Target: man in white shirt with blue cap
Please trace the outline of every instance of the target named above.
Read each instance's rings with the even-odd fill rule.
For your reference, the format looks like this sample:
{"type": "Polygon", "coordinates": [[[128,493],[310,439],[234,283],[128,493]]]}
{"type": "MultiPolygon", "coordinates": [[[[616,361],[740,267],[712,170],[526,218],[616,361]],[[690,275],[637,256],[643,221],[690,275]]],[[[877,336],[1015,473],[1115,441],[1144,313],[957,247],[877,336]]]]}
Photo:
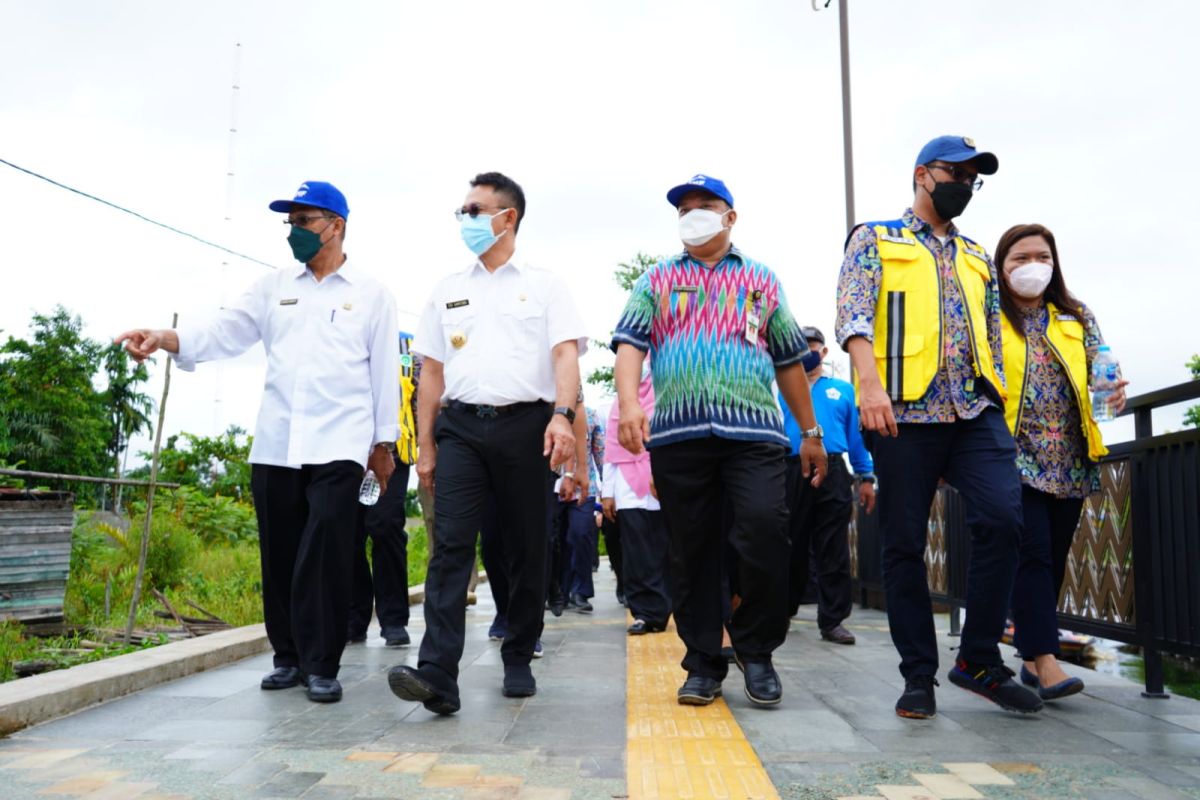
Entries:
{"type": "Polygon", "coordinates": [[[343,694],[337,677],[347,633],[355,551],[358,489],[367,468],[374,472],[384,490],[395,466],[390,448],[397,438],[399,391],[396,307],[391,291],[348,262],[343,250],[348,208],[344,195],[329,182],[309,181],[300,186],[293,199],[272,201],[269,209],[287,214],[288,240],[299,266],[267,274],[208,323],[164,330],[136,329],[116,337],[138,362],[160,349],[170,352],[182,370],[191,371],[197,363],[236,356],[261,340],[267,355],[267,375],[250,458],[262,562],[264,619],[274,654],[274,670],[263,678],[261,688],[272,691],[303,684],[313,702],[337,702],[343,694]]]}

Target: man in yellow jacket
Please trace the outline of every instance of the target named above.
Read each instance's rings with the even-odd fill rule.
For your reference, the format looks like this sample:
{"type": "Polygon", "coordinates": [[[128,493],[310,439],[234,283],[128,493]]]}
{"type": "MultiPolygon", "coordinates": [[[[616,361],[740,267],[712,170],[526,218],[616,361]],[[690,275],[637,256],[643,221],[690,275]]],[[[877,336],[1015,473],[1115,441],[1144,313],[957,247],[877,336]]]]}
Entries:
{"type": "Polygon", "coordinates": [[[997,156],[977,150],[970,137],[942,136],[927,143],[916,159],[913,175],[914,201],[900,219],[857,226],[848,239],[838,287],[837,338],[850,355],[859,380],[859,405],[875,462],[883,546],[882,562],[890,629],[906,686],[895,712],[906,719],[934,717],[938,650],[924,560],[929,509],[941,478],[963,494],[972,544],[964,625],[957,660],[947,676],[951,682],[1016,712],[1039,711],[1042,700],[1011,679],[1014,674],[1002,665],[998,644],[1004,630],[1022,523],[1020,480],[1015,465],[1015,447],[1004,416],[999,294],[996,271],[983,248],[960,234],[954,222],[983,183],[979,176],[997,172],[997,156]]]}

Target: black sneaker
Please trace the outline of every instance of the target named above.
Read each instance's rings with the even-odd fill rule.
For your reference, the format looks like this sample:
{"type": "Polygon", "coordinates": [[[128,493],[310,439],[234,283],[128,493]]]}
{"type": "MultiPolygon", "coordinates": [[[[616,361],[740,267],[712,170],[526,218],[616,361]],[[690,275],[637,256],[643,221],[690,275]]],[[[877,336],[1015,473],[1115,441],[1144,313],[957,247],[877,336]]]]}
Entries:
{"type": "Polygon", "coordinates": [[[709,705],[722,695],[721,682],[711,677],[693,674],[689,676],[677,693],[677,700],[680,705],[709,705]]]}
{"type": "Polygon", "coordinates": [[[1043,709],[1043,702],[1037,694],[1019,685],[1013,678],[1015,673],[1002,664],[988,665],[972,665],[959,658],[947,675],[951,683],[981,696],[1008,710],[1023,713],[1033,713],[1043,709]]]}
{"type": "Polygon", "coordinates": [[[933,718],[936,714],[936,704],[934,687],[940,685],[933,675],[916,675],[906,679],[904,692],[896,703],[895,709],[897,716],[909,719],[926,719],[933,718]]]}

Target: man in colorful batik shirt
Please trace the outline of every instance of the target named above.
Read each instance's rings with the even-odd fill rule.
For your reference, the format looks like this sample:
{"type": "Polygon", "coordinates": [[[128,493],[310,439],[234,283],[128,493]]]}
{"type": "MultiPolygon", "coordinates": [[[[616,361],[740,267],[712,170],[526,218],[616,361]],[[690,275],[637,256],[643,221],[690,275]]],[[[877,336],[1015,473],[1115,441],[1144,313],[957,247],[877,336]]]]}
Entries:
{"type": "Polygon", "coordinates": [[[965,620],[950,681],[1013,711],[1034,712],[1043,707],[1039,697],[1017,684],[1001,660],[998,643],[1004,631],[1022,527],[1021,486],[1015,463],[1016,447],[1005,421],[999,294],[996,271],[984,249],[959,233],[952,220],[961,214],[982,183],[978,175],[996,173],[999,161],[993,153],[979,152],[968,137],[941,136],[924,145],[917,158],[913,172],[914,201],[899,220],[858,225],[849,235],[839,280],[836,337],[850,355],[859,380],[860,417],[869,437],[879,483],[878,501],[883,542],[882,563],[890,630],[906,686],[895,707],[899,717],[922,719],[934,716],[938,649],[924,559],[929,509],[941,478],[962,493],[971,537],[965,620]]]}
{"type": "Polygon", "coordinates": [[[733,509],[729,538],[737,555],[742,601],[729,624],[737,664],[744,672],[746,694],[755,705],[777,705],[783,691],[770,657],[786,637],[789,542],[786,530],[785,463],[788,441],[772,387],[775,380],[805,431],[800,452],[805,475],[817,485],[825,474],[826,460],[802,361],[809,347],[788,307],[778,278],[768,267],[746,256],[730,243],[737,217],[732,196],[722,181],[703,174],[669,190],[667,200],[678,209],[680,236],[687,250],[652,267],[637,280],[613,336],[619,408],[619,443],[633,454],[653,447],[652,476],[671,534],[672,587],[676,627],[687,649],[682,665],[689,675],[677,695],[681,704],[704,705],[718,697],[729,665],[721,653],[722,617],[723,503],[733,509]],[[637,395],[642,364],[648,351],[652,356],[655,405],[652,421],[645,414],[637,395]]]}

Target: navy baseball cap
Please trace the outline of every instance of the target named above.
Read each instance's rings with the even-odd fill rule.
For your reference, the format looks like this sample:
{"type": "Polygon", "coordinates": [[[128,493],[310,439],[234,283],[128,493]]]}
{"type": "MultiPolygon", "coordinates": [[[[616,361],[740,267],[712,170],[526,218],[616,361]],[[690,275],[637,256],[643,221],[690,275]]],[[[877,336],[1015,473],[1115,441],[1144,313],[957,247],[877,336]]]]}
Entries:
{"type": "Polygon", "coordinates": [[[723,181],[703,174],[697,174],[687,182],[674,187],[667,194],[667,201],[677,208],[681,200],[687,193],[698,190],[707,192],[723,200],[732,208],[734,204],[733,197],[723,181]]]}
{"type": "Polygon", "coordinates": [[[819,342],[820,344],[825,345],[826,341],[822,332],[814,326],[801,326],[801,332],[810,343],[813,341],[819,342]]]}
{"type": "Polygon", "coordinates": [[[342,192],[328,182],[316,181],[307,181],[301,184],[292,200],[275,200],[268,205],[270,210],[283,213],[288,213],[297,205],[307,206],[329,211],[345,219],[348,218],[348,204],[342,192]]]}
{"type": "Polygon", "coordinates": [[[936,160],[952,163],[972,162],[981,174],[992,175],[998,171],[998,159],[992,152],[977,152],[973,138],[962,136],[947,135],[935,138],[926,144],[919,153],[914,167],[928,164],[936,160]]]}

